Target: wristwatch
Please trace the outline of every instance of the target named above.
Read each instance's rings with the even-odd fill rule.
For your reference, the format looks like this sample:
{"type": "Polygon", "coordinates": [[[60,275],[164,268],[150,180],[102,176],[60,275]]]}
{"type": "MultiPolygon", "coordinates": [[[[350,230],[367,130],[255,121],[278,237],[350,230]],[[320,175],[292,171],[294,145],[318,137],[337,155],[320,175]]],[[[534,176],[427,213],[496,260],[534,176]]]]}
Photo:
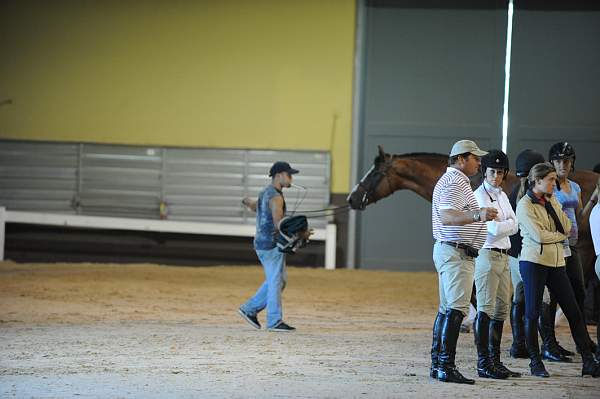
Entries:
{"type": "Polygon", "coordinates": [[[481,220],[481,216],[478,210],[473,216],[473,221],[475,222],[479,222],[481,220]]]}

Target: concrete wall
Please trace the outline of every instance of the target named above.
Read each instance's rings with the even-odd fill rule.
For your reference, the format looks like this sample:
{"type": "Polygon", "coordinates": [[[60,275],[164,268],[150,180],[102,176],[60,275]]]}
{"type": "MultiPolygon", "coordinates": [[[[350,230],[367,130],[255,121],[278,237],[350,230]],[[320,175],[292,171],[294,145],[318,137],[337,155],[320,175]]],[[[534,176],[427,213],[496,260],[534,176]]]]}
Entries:
{"type": "Polygon", "coordinates": [[[331,192],[347,192],[349,188],[353,50],[354,46],[355,4],[353,0],[310,0],[142,1],[36,1],[0,2],[0,138],[192,147],[328,150],[333,156],[331,192]]]}

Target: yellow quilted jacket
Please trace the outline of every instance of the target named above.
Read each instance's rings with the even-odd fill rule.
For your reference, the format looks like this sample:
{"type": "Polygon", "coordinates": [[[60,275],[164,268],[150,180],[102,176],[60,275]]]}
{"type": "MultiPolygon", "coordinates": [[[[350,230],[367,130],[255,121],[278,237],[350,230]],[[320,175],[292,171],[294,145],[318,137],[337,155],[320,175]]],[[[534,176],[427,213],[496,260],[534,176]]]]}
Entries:
{"type": "MultiPolygon", "coordinates": [[[[528,195],[524,195],[518,203],[516,213],[520,229],[520,233],[523,238],[523,244],[520,256],[520,260],[528,261],[546,266],[555,267],[565,266],[563,242],[568,236],[558,231],[553,220],[542,204],[533,203],[531,199],[528,195]]],[[[569,232],[572,224],[562,209],[560,204],[553,195],[549,201],[555,210],[562,225],[565,232],[569,232]]]]}

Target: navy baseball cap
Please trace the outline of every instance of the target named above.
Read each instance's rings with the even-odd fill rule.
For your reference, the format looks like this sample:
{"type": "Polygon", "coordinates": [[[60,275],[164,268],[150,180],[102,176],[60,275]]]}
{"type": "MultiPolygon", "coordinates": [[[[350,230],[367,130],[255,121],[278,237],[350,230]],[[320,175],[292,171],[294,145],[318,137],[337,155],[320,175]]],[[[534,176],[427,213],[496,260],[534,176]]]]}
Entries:
{"type": "Polygon", "coordinates": [[[289,163],[282,161],[278,161],[273,164],[271,168],[270,167],[269,176],[271,177],[275,176],[277,173],[286,172],[291,175],[298,173],[299,173],[299,171],[291,167],[289,163]]]}

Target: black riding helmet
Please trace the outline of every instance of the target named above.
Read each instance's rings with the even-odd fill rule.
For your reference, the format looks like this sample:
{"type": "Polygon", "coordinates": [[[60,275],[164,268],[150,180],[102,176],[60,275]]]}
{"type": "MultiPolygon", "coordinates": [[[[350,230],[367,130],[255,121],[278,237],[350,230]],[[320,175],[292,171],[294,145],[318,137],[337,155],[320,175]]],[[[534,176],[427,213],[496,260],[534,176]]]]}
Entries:
{"type": "Polygon", "coordinates": [[[519,153],[516,159],[516,175],[519,177],[527,177],[529,173],[531,168],[536,164],[546,162],[542,154],[536,151],[530,149],[526,149],[519,153]]]}
{"type": "Polygon", "coordinates": [[[276,238],[276,244],[280,252],[289,253],[295,253],[299,247],[305,246],[306,242],[301,236],[303,236],[308,227],[307,217],[303,215],[285,216],[279,223],[279,234],[276,238]]]}
{"type": "Polygon", "coordinates": [[[481,160],[482,173],[485,175],[487,168],[500,169],[505,170],[504,179],[508,173],[509,169],[509,160],[507,156],[504,152],[500,150],[493,149],[488,151],[488,154],[484,155],[481,160]]]}
{"type": "Polygon", "coordinates": [[[572,169],[574,170],[575,161],[576,157],[574,149],[572,145],[567,142],[559,142],[553,145],[552,145],[549,151],[549,161],[551,162],[555,160],[564,159],[570,159],[572,163],[572,169]]]}

